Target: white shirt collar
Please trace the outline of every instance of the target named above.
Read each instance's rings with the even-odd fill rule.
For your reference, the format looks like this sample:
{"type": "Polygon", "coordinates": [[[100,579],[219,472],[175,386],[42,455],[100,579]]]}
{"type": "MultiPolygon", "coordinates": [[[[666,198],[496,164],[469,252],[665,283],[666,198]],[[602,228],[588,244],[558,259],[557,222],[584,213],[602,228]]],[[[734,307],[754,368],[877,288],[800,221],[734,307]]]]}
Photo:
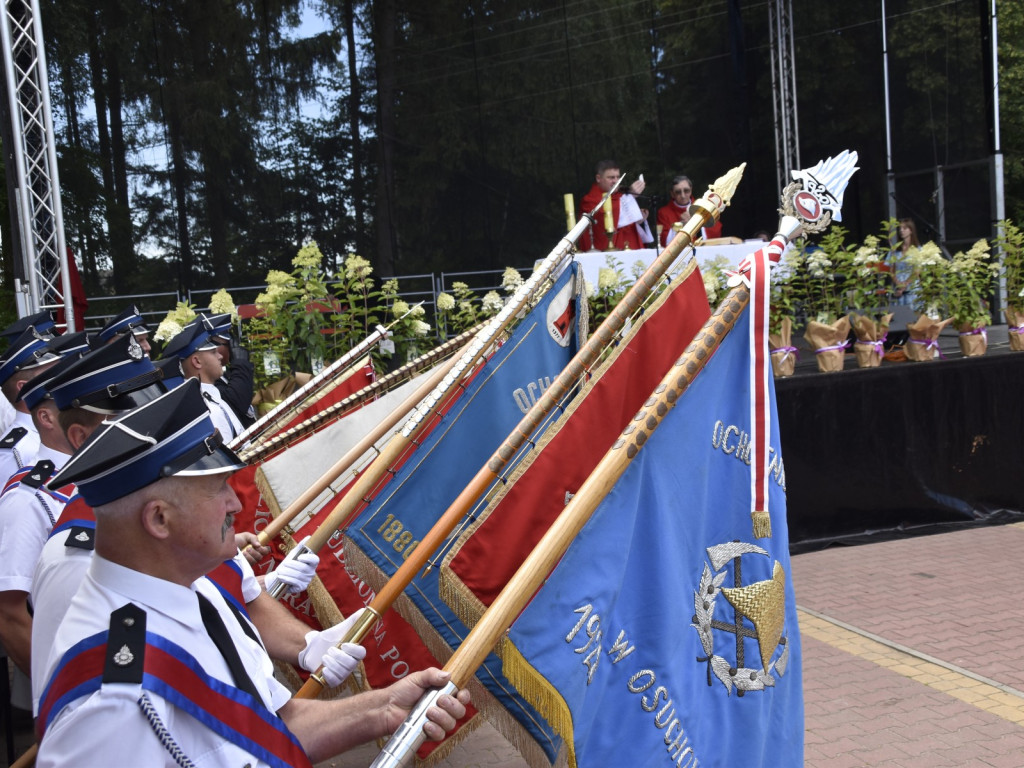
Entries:
{"type": "Polygon", "coordinates": [[[96,554],[90,563],[89,574],[98,584],[107,589],[116,592],[131,601],[161,613],[177,622],[190,627],[202,626],[194,584],[187,587],[131,569],[108,560],[96,554]]]}

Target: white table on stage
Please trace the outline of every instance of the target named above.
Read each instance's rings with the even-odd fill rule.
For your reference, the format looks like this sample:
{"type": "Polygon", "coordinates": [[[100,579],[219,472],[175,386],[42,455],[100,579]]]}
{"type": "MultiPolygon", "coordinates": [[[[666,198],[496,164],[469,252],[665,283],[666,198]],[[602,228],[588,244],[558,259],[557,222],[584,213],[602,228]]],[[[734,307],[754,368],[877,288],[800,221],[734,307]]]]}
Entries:
{"type": "MultiPolygon", "coordinates": [[[[583,268],[585,279],[594,286],[598,286],[599,270],[608,266],[609,258],[618,263],[620,271],[627,276],[633,273],[633,265],[640,261],[645,270],[661,251],[651,249],[641,250],[609,251],[593,251],[581,252],[576,255],[576,260],[583,268]]],[[[734,268],[746,257],[762,246],[764,242],[757,240],[736,243],[716,243],[699,245],[694,248],[692,258],[695,258],[699,266],[720,256],[724,256],[734,268]]],[[[681,264],[687,262],[691,257],[689,249],[683,252],[681,264]]]]}

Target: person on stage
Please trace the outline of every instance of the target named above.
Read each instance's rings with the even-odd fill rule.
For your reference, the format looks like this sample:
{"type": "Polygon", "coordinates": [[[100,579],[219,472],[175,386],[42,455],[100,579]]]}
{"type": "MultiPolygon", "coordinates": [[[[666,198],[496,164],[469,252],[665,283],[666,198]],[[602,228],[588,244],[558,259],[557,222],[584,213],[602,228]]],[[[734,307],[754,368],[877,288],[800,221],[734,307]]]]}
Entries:
{"type": "MultiPolygon", "coordinates": [[[[692,201],[693,185],[689,177],[684,175],[677,175],[672,181],[670,201],[659,209],[657,213],[657,226],[660,233],[660,244],[664,248],[675,234],[674,224],[686,225],[691,216],[690,208],[692,201]]],[[[702,239],[707,240],[721,237],[722,227],[721,220],[702,228],[702,239]]]]}
{"type": "MultiPolygon", "coordinates": [[[[641,208],[634,196],[642,194],[646,184],[641,175],[625,192],[618,191],[611,196],[610,206],[604,211],[598,209],[593,226],[582,234],[579,241],[579,250],[609,250],[607,230],[614,231],[611,250],[642,249],[655,240],[646,221],[647,212],[641,208]]],[[[595,168],[595,180],[591,188],[581,201],[581,213],[591,211],[601,203],[603,198],[617,183],[621,175],[617,161],[608,159],[598,162],[595,168]]]]}

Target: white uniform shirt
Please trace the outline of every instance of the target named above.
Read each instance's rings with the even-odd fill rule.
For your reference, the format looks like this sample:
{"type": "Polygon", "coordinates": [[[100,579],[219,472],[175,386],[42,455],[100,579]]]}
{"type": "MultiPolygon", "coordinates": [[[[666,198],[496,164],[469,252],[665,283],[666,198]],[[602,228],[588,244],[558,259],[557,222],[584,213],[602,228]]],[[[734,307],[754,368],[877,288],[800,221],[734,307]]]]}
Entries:
{"type": "Polygon", "coordinates": [[[0,434],[6,434],[12,425],[16,415],[18,413],[6,397],[0,396],[0,434]]]}
{"type": "Polygon", "coordinates": [[[15,416],[13,422],[9,428],[3,432],[3,437],[16,427],[24,427],[28,433],[23,437],[11,448],[0,448],[0,489],[11,476],[20,469],[36,462],[35,457],[40,447],[40,442],[38,430],[31,418],[30,414],[15,410],[15,416]]]}
{"type": "Polygon", "coordinates": [[[228,443],[245,430],[229,405],[223,401],[219,391],[214,384],[201,383],[201,391],[214,425],[220,432],[224,442],[228,443]]]}
{"type": "MultiPolygon", "coordinates": [[[[58,628],[66,613],[76,592],[85,579],[93,556],[93,550],[67,545],[69,530],[47,539],[35,568],[30,595],[34,611],[33,618],[31,656],[32,704],[33,715],[38,715],[38,707],[50,670],[47,666],[58,628]]],[[[244,601],[248,603],[255,599],[262,590],[249,563],[239,551],[233,560],[242,569],[242,592],[244,601]]]]}
{"type": "MultiPolygon", "coordinates": [[[[30,592],[36,562],[54,523],[63,510],[64,504],[44,490],[30,487],[22,483],[6,490],[0,497],[0,592],[11,591],[30,592]]],[[[37,457],[38,462],[46,459],[53,461],[56,470],[62,468],[70,456],[44,446],[40,447],[37,457]]]]}
{"type": "MultiPolygon", "coordinates": [[[[273,664],[261,646],[246,635],[212,581],[200,579],[188,588],[134,571],[94,555],[87,573],[62,622],[46,665],[48,670],[54,670],[64,653],[78,642],[108,628],[112,612],[130,602],[146,611],[146,630],[166,638],[191,653],[207,674],[233,686],[233,679],[225,661],[204,629],[196,596],[198,590],[216,607],[262,700],[269,710],[276,711],[290,699],[289,691],[273,678],[273,664]]],[[[109,683],[92,693],[71,702],[55,714],[40,745],[36,768],[139,766],[153,768],[177,766],[139,707],[141,684],[109,683]]],[[[169,735],[196,767],[267,766],[262,761],[227,741],[183,710],[151,691],[145,693],[169,735]]]]}

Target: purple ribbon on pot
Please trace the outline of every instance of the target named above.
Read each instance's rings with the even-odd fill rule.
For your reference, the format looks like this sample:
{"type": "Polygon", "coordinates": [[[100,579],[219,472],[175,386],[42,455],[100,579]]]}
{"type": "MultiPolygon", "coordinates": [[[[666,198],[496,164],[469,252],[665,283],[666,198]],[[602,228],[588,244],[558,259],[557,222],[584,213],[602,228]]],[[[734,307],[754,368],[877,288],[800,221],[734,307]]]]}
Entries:
{"type": "Polygon", "coordinates": [[[869,345],[873,347],[876,354],[880,357],[884,357],[884,342],[887,335],[886,333],[880,340],[857,340],[856,343],[859,344],[869,345]]]}
{"type": "Polygon", "coordinates": [[[986,329],[982,327],[959,333],[959,336],[964,337],[964,336],[981,335],[987,344],[987,334],[986,329]]]}
{"type": "Polygon", "coordinates": [[[1008,329],[1009,332],[1019,334],[1017,335],[1024,334],[1024,326],[1010,326],[1008,329]]]}
{"type": "Polygon", "coordinates": [[[842,349],[846,349],[850,346],[850,342],[847,340],[840,344],[819,348],[815,350],[815,354],[819,354],[825,351],[842,349]]]}
{"type": "Polygon", "coordinates": [[[770,354],[774,355],[782,351],[782,357],[780,362],[784,362],[790,354],[794,355],[796,359],[799,359],[799,351],[796,347],[790,346],[783,347],[778,347],[771,350],[770,354]]]}
{"type": "Polygon", "coordinates": [[[938,339],[928,339],[920,340],[910,339],[909,343],[921,345],[925,345],[925,349],[932,349],[937,350],[940,358],[945,360],[945,358],[939,347],[938,339]]]}

